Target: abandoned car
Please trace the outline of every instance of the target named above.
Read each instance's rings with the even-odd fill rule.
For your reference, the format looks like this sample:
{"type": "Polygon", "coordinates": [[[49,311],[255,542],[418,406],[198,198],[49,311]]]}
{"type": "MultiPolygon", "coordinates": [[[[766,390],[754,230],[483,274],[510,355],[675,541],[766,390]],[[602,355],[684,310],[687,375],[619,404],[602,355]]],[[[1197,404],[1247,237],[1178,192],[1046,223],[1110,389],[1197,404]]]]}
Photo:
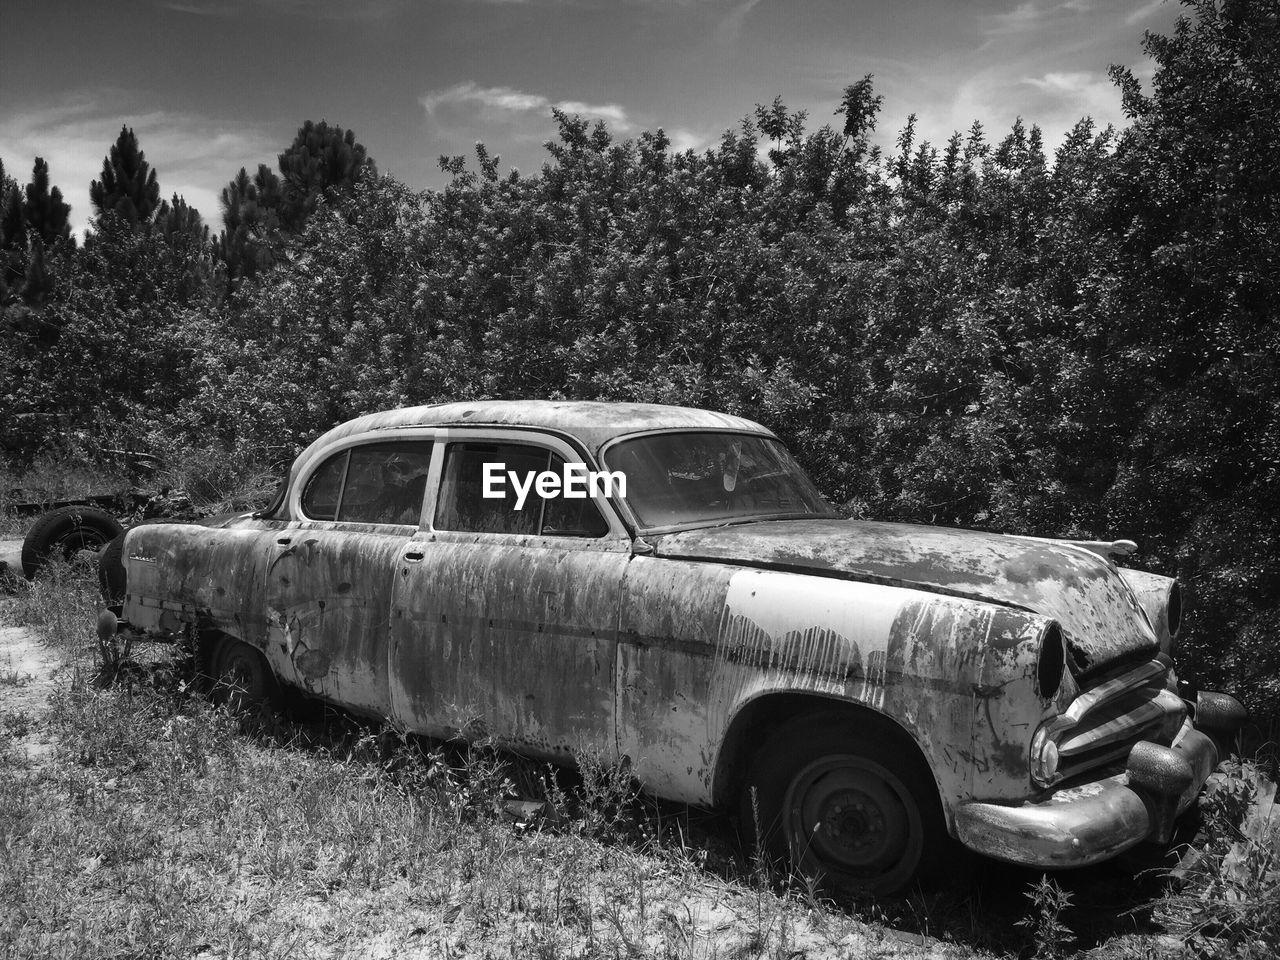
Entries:
{"type": "Polygon", "coordinates": [[[121,615],[128,629],[193,637],[211,675],[235,682],[246,698],[269,698],[281,684],[420,734],[446,738],[477,718],[496,743],[525,754],[569,763],[581,751],[626,762],[646,790],[693,805],[738,805],[745,824],[801,874],[893,892],[942,861],[936,852],[953,838],[984,855],[1042,868],[1096,863],[1145,840],[1168,841],[1175,817],[1192,802],[1244,718],[1231,697],[1179,688],[1169,656],[1181,617],[1178,586],[1168,578],[1116,567],[1130,543],[1079,543],[839,518],[770,430],[746,419],[694,409],[637,404],[492,400],[400,409],[361,417],[332,429],[299,455],[275,504],[266,510],[198,524],[155,524],[134,528],[125,538],[126,594],[121,615]]]}

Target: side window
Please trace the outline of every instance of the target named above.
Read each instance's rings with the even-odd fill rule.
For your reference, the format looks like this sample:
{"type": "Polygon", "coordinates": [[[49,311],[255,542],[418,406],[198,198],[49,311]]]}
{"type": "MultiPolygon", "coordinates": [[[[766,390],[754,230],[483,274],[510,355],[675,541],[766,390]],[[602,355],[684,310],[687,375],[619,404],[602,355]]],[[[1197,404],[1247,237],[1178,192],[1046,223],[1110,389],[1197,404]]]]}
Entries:
{"type": "Polygon", "coordinates": [[[441,530],[558,536],[599,537],[608,531],[607,523],[590,498],[541,497],[536,488],[536,477],[546,470],[563,477],[563,460],[546,449],[525,444],[471,443],[449,444],[435,522],[436,528],[441,530]],[[491,477],[490,487],[498,496],[485,496],[486,477],[491,477]]]}
{"type": "Polygon", "coordinates": [[[359,446],[335,455],[321,465],[308,481],[302,497],[302,509],[305,516],[317,520],[336,520],[348,522],[418,525],[433,446],[430,441],[404,441],[359,446]]]}
{"type": "Polygon", "coordinates": [[[337,519],[341,521],[417,525],[420,518],[431,456],[431,444],[426,442],[367,445],[352,449],[337,519]]]}
{"type": "Polygon", "coordinates": [[[309,518],[317,520],[333,520],[336,516],[338,502],[341,494],[349,452],[344,451],[330,458],[315,471],[307,482],[302,498],[303,513],[309,518]]]}

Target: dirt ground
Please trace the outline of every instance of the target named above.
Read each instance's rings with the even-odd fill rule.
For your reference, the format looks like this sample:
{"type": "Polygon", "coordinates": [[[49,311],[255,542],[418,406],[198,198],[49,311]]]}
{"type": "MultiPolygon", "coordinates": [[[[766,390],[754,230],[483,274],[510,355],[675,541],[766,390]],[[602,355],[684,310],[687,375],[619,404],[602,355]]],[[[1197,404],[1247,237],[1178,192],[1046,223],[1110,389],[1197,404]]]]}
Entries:
{"type": "MultiPolygon", "coordinates": [[[[3,695],[0,701],[0,715],[34,721],[44,713],[50,696],[61,683],[60,675],[68,669],[57,655],[48,649],[28,627],[0,626],[0,679],[3,683],[3,695]]],[[[13,748],[22,752],[30,766],[38,766],[44,758],[51,754],[53,746],[42,723],[9,723],[7,741],[13,748]]]]}
{"type": "Polygon", "coordinates": [[[0,540],[0,580],[11,573],[15,575],[21,575],[21,554],[22,540],[0,540]]]}

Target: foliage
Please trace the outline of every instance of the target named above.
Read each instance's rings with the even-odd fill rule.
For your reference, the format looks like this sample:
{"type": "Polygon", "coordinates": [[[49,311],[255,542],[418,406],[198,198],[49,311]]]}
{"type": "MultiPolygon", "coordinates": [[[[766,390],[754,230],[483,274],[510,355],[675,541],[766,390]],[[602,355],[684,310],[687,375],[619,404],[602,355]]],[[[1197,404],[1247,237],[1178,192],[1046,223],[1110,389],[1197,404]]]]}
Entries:
{"type": "Polygon", "coordinates": [[[1123,69],[1114,72],[1132,123],[1120,132],[1081,120],[1050,157],[1037,127],[1021,121],[994,137],[977,122],[938,145],[921,141],[910,118],[888,153],[870,145],[881,106],[869,76],[844,88],[830,125],[813,130],[780,100],[759,107],[708,150],[676,152],[661,129],[619,142],[604,125],[556,111],[546,163],[534,175],[500,174],[498,157],[479,144],[474,158],[441,158],[452,182],[422,195],[380,176],[350,130],[308,121],[273,169],[241,170],[222,194],[222,232],[212,246],[176,197],[145,231],[104,213],[84,249],[26,247],[8,252],[7,355],[0,355],[1,443],[21,462],[69,434],[157,453],[203,448],[249,474],[262,473],[332,423],[375,408],[471,397],[607,398],[697,404],[757,418],[774,428],[846,513],[1055,536],[1135,538],[1143,567],[1180,574],[1199,604],[1179,660],[1183,676],[1239,693],[1260,716],[1280,718],[1280,649],[1269,631],[1280,595],[1280,346],[1276,313],[1278,175],[1277,16],[1274,5],[1190,0],[1172,36],[1146,38],[1157,71],[1148,91],[1123,69]]]}

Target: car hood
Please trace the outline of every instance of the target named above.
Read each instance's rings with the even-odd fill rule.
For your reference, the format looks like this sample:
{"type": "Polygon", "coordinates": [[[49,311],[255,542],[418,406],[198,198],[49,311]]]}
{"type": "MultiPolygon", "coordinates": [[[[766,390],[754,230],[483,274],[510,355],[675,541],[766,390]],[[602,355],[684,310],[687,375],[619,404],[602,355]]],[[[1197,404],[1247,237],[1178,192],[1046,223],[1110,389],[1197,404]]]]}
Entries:
{"type": "Polygon", "coordinates": [[[1132,592],[1106,558],[1067,543],[931,526],[843,520],[795,520],[748,523],[672,533],[652,538],[657,556],[734,563],[899,586],[1025,609],[1058,620],[1078,670],[1087,670],[1139,649],[1157,654],[1158,642],[1132,592]]]}

